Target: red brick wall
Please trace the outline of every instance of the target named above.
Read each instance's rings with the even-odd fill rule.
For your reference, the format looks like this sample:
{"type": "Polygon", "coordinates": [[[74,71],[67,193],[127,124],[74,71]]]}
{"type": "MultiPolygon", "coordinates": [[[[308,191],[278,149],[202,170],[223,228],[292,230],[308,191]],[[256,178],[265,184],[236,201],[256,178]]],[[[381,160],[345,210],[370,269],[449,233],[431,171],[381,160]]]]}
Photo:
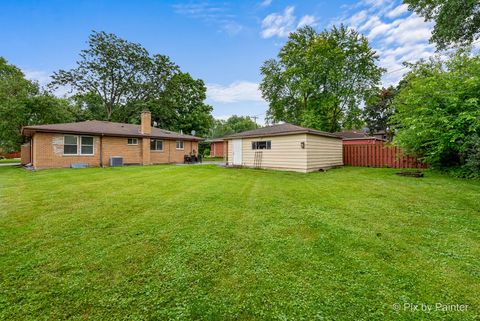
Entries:
{"type": "Polygon", "coordinates": [[[215,157],[224,157],[225,153],[225,149],[224,147],[225,143],[223,142],[212,142],[210,146],[210,156],[215,157]]]}
{"type": "Polygon", "coordinates": [[[30,143],[26,143],[21,146],[21,164],[24,165],[31,163],[31,145],[30,143]]]}
{"type": "Polygon", "coordinates": [[[184,155],[189,155],[195,151],[195,154],[198,154],[198,142],[188,141],[184,141],[184,150],[176,150],[176,141],[172,140],[164,140],[163,147],[163,151],[151,151],[150,156],[150,160],[152,164],[169,163],[183,163],[184,159],[184,155]]]}
{"type": "Polygon", "coordinates": [[[123,157],[124,164],[148,164],[171,163],[179,163],[183,162],[184,156],[193,152],[198,153],[198,142],[185,141],[183,150],[176,150],[176,141],[172,140],[164,140],[164,151],[150,151],[150,139],[144,139],[138,138],[138,145],[128,145],[127,141],[127,137],[106,137],[94,136],[94,155],[63,155],[63,134],[43,133],[36,133],[33,137],[33,166],[38,169],[45,168],[70,167],[72,163],[84,163],[94,167],[100,166],[102,161],[103,166],[109,166],[111,156],[119,156],[123,157]]]}

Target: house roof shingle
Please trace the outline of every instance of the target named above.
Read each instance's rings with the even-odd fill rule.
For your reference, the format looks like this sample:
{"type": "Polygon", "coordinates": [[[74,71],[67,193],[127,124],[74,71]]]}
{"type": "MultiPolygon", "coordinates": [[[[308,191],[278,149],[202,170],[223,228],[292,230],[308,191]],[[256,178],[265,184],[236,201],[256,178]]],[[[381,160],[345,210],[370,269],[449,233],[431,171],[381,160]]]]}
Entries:
{"type": "Polygon", "coordinates": [[[28,136],[35,132],[73,133],[76,134],[92,134],[108,136],[135,137],[146,137],[170,139],[189,140],[200,140],[200,138],[195,136],[182,134],[158,128],[152,127],[151,134],[141,134],[141,125],[119,123],[104,121],[91,120],[82,122],[42,125],[26,126],[22,128],[22,134],[28,136]]]}
{"type": "Polygon", "coordinates": [[[354,138],[369,138],[369,137],[365,132],[361,131],[352,130],[348,130],[348,131],[337,132],[336,134],[341,137],[345,139],[354,138]]]}
{"type": "Polygon", "coordinates": [[[295,125],[288,123],[278,124],[270,126],[263,127],[258,129],[251,130],[225,136],[224,139],[228,139],[250,137],[280,136],[286,135],[301,134],[309,134],[328,137],[337,138],[341,138],[336,134],[303,127],[295,125]]]}

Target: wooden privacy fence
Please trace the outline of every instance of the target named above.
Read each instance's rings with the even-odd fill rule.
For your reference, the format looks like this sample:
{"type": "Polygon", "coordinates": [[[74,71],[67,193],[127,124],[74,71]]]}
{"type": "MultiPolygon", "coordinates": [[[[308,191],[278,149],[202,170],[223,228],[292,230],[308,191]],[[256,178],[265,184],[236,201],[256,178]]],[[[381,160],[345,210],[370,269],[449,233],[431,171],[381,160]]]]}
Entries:
{"type": "Polygon", "coordinates": [[[13,152],[9,153],[0,153],[0,157],[1,156],[8,159],[15,158],[20,158],[20,152],[13,152]]]}
{"type": "Polygon", "coordinates": [[[403,155],[401,149],[395,146],[392,147],[381,144],[372,144],[364,145],[357,144],[359,145],[343,145],[343,159],[344,165],[371,167],[411,168],[427,168],[428,165],[420,162],[414,157],[403,155]]]}

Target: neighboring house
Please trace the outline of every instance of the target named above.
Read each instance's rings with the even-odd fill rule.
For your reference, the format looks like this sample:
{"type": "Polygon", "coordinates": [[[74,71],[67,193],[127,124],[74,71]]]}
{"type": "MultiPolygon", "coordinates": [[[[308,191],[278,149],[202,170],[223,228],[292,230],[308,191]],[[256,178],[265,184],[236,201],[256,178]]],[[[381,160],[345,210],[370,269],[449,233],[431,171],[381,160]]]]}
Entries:
{"type": "Polygon", "coordinates": [[[102,121],[89,121],[74,123],[28,126],[23,127],[22,134],[30,138],[30,142],[22,146],[22,164],[31,163],[36,168],[72,167],[85,164],[89,166],[110,166],[112,157],[121,157],[124,164],[139,164],[146,165],[150,164],[173,163],[183,162],[184,155],[197,154],[199,137],[181,134],[157,128],[151,127],[151,112],[141,112],[141,125],[127,124],[102,121]]]}
{"type": "Polygon", "coordinates": [[[357,145],[362,144],[360,145],[379,144],[384,144],[385,140],[374,137],[368,137],[364,138],[344,138],[343,140],[343,144],[346,145],[357,145]]]}
{"type": "Polygon", "coordinates": [[[225,143],[223,139],[219,138],[220,139],[209,139],[205,141],[208,143],[210,143],[210,156],[213,157],[224,157],[225,155],[225,143]]]}
{"type": "Polygon", "coordinates": [[[234,166],[241,166],[303,172],[308,172],[331,168],[331,167],[343,165],[342,154],[342,142],[341,138],[334,134],[285,123],[261,128],[230,135],[225,137],[227,153],[227,165],[234,166]]]}
{"type": "Polygon", "coordinates": [[[343,141],[343,145],[355,145],[362,144],[360,145],[371,144],[382,144],[386,141],[385,140],[377,137],[372,136],[368,136],[365,132],[361,131],[360,131],[350,130],[352,131],[347,131],[337,132],[336,134],[341,137],[342,137],[343,141]]]}
{"type": "Polygon", "coordinates": [[[387,141],[390,139],[388,134],[389,133],[384,130],[379,130],[381,131],[374,132],[372,135],[372,136],[382,140],[387,141]]]}

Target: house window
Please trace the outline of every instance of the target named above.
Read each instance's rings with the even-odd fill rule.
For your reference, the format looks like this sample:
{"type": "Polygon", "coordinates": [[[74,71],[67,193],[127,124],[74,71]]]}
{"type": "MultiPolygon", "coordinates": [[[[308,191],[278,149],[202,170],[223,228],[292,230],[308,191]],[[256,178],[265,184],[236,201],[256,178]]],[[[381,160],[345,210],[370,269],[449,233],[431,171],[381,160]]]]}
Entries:
{"type": "Polygon", "coordinates": [[[138,139],[136,138],[128,138],[127,140],[127,144],[130,145],[138,145],[138,139]]]}
{"type": "Polygon", "coordinates": [[[75,155],[77,154],[78,144],[78,136],[66,135],[64,137],[64,154],[67,155],[75,155]]]}
{"type": "Polygon", "coordinates": [[[150,150],[157,151],[163,151],[163,142],[164,141],[160,140],[151,139],[150,144],[150,150]]]}
{"type": "Polygon", "coordinates": [[[64,155],[94,155],[94,141],[93,137],[89,136],[82,136],[64,135],[64,155]]]}
{"type": "Polygon", "coordinates": [[[252,141],[252,150],[267,149],[271,149],[271,141],[252,141]]]}
{"type": "Polygon", "coordinates": [[[184,141],[176,141],[176,149],[183,150],[184,148],[184,141]]]}
{"type": "Polygon", "coordinates": [[[81,136],[81,143],[80,154],[85,155],[92,155],[94,154],[93,137],[87,136],[81,136]]]}

